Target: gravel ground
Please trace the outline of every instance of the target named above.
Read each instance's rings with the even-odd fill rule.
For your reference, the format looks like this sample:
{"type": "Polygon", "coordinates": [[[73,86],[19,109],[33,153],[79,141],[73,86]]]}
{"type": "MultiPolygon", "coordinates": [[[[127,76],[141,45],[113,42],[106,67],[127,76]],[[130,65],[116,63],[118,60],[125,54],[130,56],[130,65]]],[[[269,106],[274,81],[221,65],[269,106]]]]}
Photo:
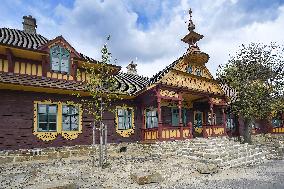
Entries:
{"type": "Polygon", "coordinates": [[[212,175],[200,175],[195,178],[199,181],[196,183],[186,183],[178,184],[174,186],[168,187],[168,189],[172,188],[187,189],[214,189],[218,188],[223,189],[284,189],[284,160],[272,160],[260,165],[252,167],[238,168],[233,169],[223,170],[216,174],[212,175]]]}
{"type": "Polygon", "coordinates": [[[110,189],[131,188],[145,189],[152,188],[159,188],[168,189],[175,188],[184,189],[189,188],[196,189],[198,188],[207,189],[211,188],[254,189],[284,188],[284,160],[279,160],[267,161],[266,163],[253,167],[249,167],[221,170],[217,173],[212,175],[201,175],[196,170],[196,162],[187,159],[183,157],[165,157],[155,158],[150,156],[146,157],[141,155],[124,154],[118,157],[112,157],[110,160],[110,166],[102,170],[96,167],[92,168],[92,164],[90,158],[86,157],[44,161],[29,162],[14,164],[0,165],[0,188],[31,188],[29,189],[51,188],[66,183],[74,183],[81,188],[106,188],[110,189]],[[162,175],[165,180],[160,183],[155,183],[144,185],[139,185],[130,179],[130,174],[136,171],[145,172],[149,170],[154,170],[162,175]]]}

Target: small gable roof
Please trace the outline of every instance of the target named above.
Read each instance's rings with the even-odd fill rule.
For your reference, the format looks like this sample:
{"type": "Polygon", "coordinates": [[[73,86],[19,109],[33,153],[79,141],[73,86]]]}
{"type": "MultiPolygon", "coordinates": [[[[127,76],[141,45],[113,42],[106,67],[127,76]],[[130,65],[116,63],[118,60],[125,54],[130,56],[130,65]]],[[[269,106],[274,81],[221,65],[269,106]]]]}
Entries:
{"type": "MultiPolygon", "coordinates": [[[[39,34],[33,34],[25,32],[21,30],[16,29],[4,28],[0,28],[0,45],[10,46],[23,49],[30,50],[40,50],[45,46],[59,39],[60,38],[63,40],[72,47],[77,54],[77,58],[86,61],[93,63],[98,63],[100,62],[96,60],[81,53],[76,51],[62,36],[59,36],[52,40],[50,40],[43,36],[39,34]]],[[[115,67],[119,67],[120,66],[110,64],[110,65],[115,67]]]]}

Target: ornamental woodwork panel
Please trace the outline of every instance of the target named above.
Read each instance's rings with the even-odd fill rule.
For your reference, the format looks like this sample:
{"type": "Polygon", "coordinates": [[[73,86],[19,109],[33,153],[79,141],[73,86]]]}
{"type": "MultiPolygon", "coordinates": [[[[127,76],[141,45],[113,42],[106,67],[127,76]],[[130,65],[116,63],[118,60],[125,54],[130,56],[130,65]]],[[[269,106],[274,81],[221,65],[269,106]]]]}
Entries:
{"type": "Polygon", "coordinates": [[[211,102],[216,105],[225,105],[226,103],[223,99],[217,98],[211,98],[211,102]]]}
{"type": "Polygon", "coordinates": [[[154,140],[158,139],[158,130],[151,130],[149,131],[145,131],[144,134],[144,140],[154,140]]]}
{"type": "Polygon", "coordinates": [[[160,90],[160,95],[164,97],[178,98],[178,96],[179,96],[177,92],[168,90],[160,90]]]}
{"type": "Polygon", "coordinates": [[[176,70],[177,70],[188,73],[187,69],[189,65],[190,66],[192,67],[192,72],[190,73],[195,74],[196,69],[200,69],[202,71],[202,75],[200,76],[210,79],[212,79],[212,77],[208,70],[205,66],[201,65],[192,64],[185,61],[181,61],[175,65],[174,68],[176,70]]]}
{"type": "Polygon", "coordinates": [[[274,128],[272,129],[272,133],[277,134],[283,134],[284,132],[284,127],[280,127],[278,128],[274,128]]]}
{"type": "Polygon", "coordinates": [[[205,79],[199,79],[189,75],[184,75],[171,71],[160,81],[168,85],[172,85],[174,86],[187,88],[192,90],[206,92],[206,93],[223,94],[223,92],[217,83],[212,82],[204,80],[205,79]]]}
{"type": "Polygon", "coordinates": [[[205,129],[206,133],[206,134],[208,137],[213,136],[223,136],[225,133],[225,128],[221,127],[217,128],[207,128],[205,129]]]}

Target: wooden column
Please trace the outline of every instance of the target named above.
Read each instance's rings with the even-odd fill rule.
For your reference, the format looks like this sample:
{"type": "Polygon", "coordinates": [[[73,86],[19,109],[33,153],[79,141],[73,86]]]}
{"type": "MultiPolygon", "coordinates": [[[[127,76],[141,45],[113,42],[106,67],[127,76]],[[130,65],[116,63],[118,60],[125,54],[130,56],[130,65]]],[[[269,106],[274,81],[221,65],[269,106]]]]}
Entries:
{"type": "Polygon", "coordinates": [[[211,120],[211,124],[213,127],[214,123],[214,119],[213,115],[214,113],[213,108],[213,104],[210,100],[210,106],[211,120]]]}
{"type": "Polygon", "coordinates": [[[50,66],[48,65],[47,56],[43,55],[42,58],[42,76],[45,77],[47,76],[47,71],[49,70],[50,66]]]}
{"type": "Polygon", "coordinates": [[[78,62],[73,60],[73,64],[72,64],[71,68],[70,72],[71,70],[71,74],[74,80],[77,81],[77,74],[78,62]]]}
{"type": "Polygon", "coordinates": [[[215,136],[214,129],[214,113],[213,108],[213,104],[211,101],[210,106],[211,120],[211,126],[212,132],[212,136],[215,136]]]}
{"type": "Polygon", "coordinates": [[[180,133],[180,137],[182,140],[183,136],[183,128],[182,113],[182,97],[181,93],[179,93],[178,98],[179,99],[178,102],[179,115],[179,119],[180,133]]]}
{"type": "Polygon", "coordinates": [[[13,73],[14,71],[15,62],[13,56],[12,51],[8,48],[6,48],[6,52],[8,63],[8,72],[13,73]]]}
{"type": "Polygon", "coordinates": [[[222,114],[224,115],[222,115],[224,130],[224,134],[227,135],[226,128],[226,118],[225,107],[222,107],[222,114]]]}
{"type": "MultiPolygon", "coordinates": [[[[204,125],[204,121],[206,123],[206,112],[203,111],[202,116],[202,122],[203,120],[202,125],[202,129],[203,137],[206,138],[207,134],[206,136],[206,131],[204,125]]],[[[205,125],[206,125],[207,124],[205,124],[205,125]]]]}
{"type": "Polygon", "coordinates": [[[141,111],[142,121],[142,125],[141,129],[142,127],[141,136],[143,142],[145,139],[145,132],[144,132],[146,128],[145,120],[144,109],[144,105],[142,102],[141,107],[141,111]]]}
{"type": "Polygon", "coordinates": [[[157,104],[158,120],[158,137],[161,142],[162,139],[162,122],[161,107],[161,98],[159,88],[156,89],[157,99],[157,104]]]}

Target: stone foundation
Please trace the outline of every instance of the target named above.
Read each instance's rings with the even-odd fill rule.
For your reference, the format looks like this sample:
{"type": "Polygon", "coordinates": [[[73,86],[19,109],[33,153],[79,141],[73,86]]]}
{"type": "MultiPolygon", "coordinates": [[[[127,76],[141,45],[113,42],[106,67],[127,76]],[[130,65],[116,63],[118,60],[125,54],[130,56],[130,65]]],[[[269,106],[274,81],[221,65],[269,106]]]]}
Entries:
{"type": "Polygon", "coordinates": [[[284,134],[273,134],[267,133],[269,134],[264,134],[252,135],[252,139],[253,143],[261,143],[270,142],[274,142],[278,143],[279,142],[283,144],[282,142],[284,141],[284,134]]]}
{"type": "Polygon", "coordinates": [[[263,148],[268,152],[266,156],[268,160],[269,159],[284,159],[284,134],[273,134],[267,133],[269,134],[263,134],[253,135],[252,138],[253,143],[258,146],[263,148]]]}
{"type": "MultiPolygon", "coordinates": [[[[82,156],[92,156],[99,153],[99,145],[92,146],[88,145],[79,145],[75,146],[61,147],[56,148],[52,147],[51,148],[35,149],[28,149],[14,150],[0,151],[0,164],[10,163],[14,163],[26,161],[42,160],[46,160],[66,158],[82,156]]],[[[107,145],[108,151],[107,149],[108,154],[110,154],[114,156],[117,154],[121,153],[121,149],[125,149],[121,147],[126,147],[126,152],[127,151],[135,151],[138,147],[137,148],[138,143],[121,143],[119,144],[109,144],[107,145]]]]}
{"type": "MultiPolygon", "coordinates": [[[[207,159],[216,162],[221,156],[228,157],[229,162],[231,156],[235,161],[238,157],[232,157],[238,153],[240,158],[245,157],[247,153],[251,156],[256,154],[257,155],[262,156],[264,151],[268,159],[279,159],[283,158],[284,146],[284,135],[276,135],[269,134],[265,135],[253,135],[252,138],[254,142],[253,146],[238,143],[228,139],[227,137],[204,139],[198,138],[189,140],[179,141],[157,142],[152,144],[136,143],[131,143],[107,144],[107,150],[108,156],[115,158],[119,158],[125,151],[131,158],[134,154],[139,156],[141,158],[149,156],[160,160],[161,156],[166,157],[179,156],[183,154],[192,159],[192,158],[202,156],[202,157],[196,159],[207,159]]],[[[40,160],[47,160],[67,158],[83,156],[98,156],[99,152],[99,145],[92,146],[88,145],[78,145],[78,146],[36,149],[26,149],[11,151],[0,151],[0,164],[40,160]]]]}

